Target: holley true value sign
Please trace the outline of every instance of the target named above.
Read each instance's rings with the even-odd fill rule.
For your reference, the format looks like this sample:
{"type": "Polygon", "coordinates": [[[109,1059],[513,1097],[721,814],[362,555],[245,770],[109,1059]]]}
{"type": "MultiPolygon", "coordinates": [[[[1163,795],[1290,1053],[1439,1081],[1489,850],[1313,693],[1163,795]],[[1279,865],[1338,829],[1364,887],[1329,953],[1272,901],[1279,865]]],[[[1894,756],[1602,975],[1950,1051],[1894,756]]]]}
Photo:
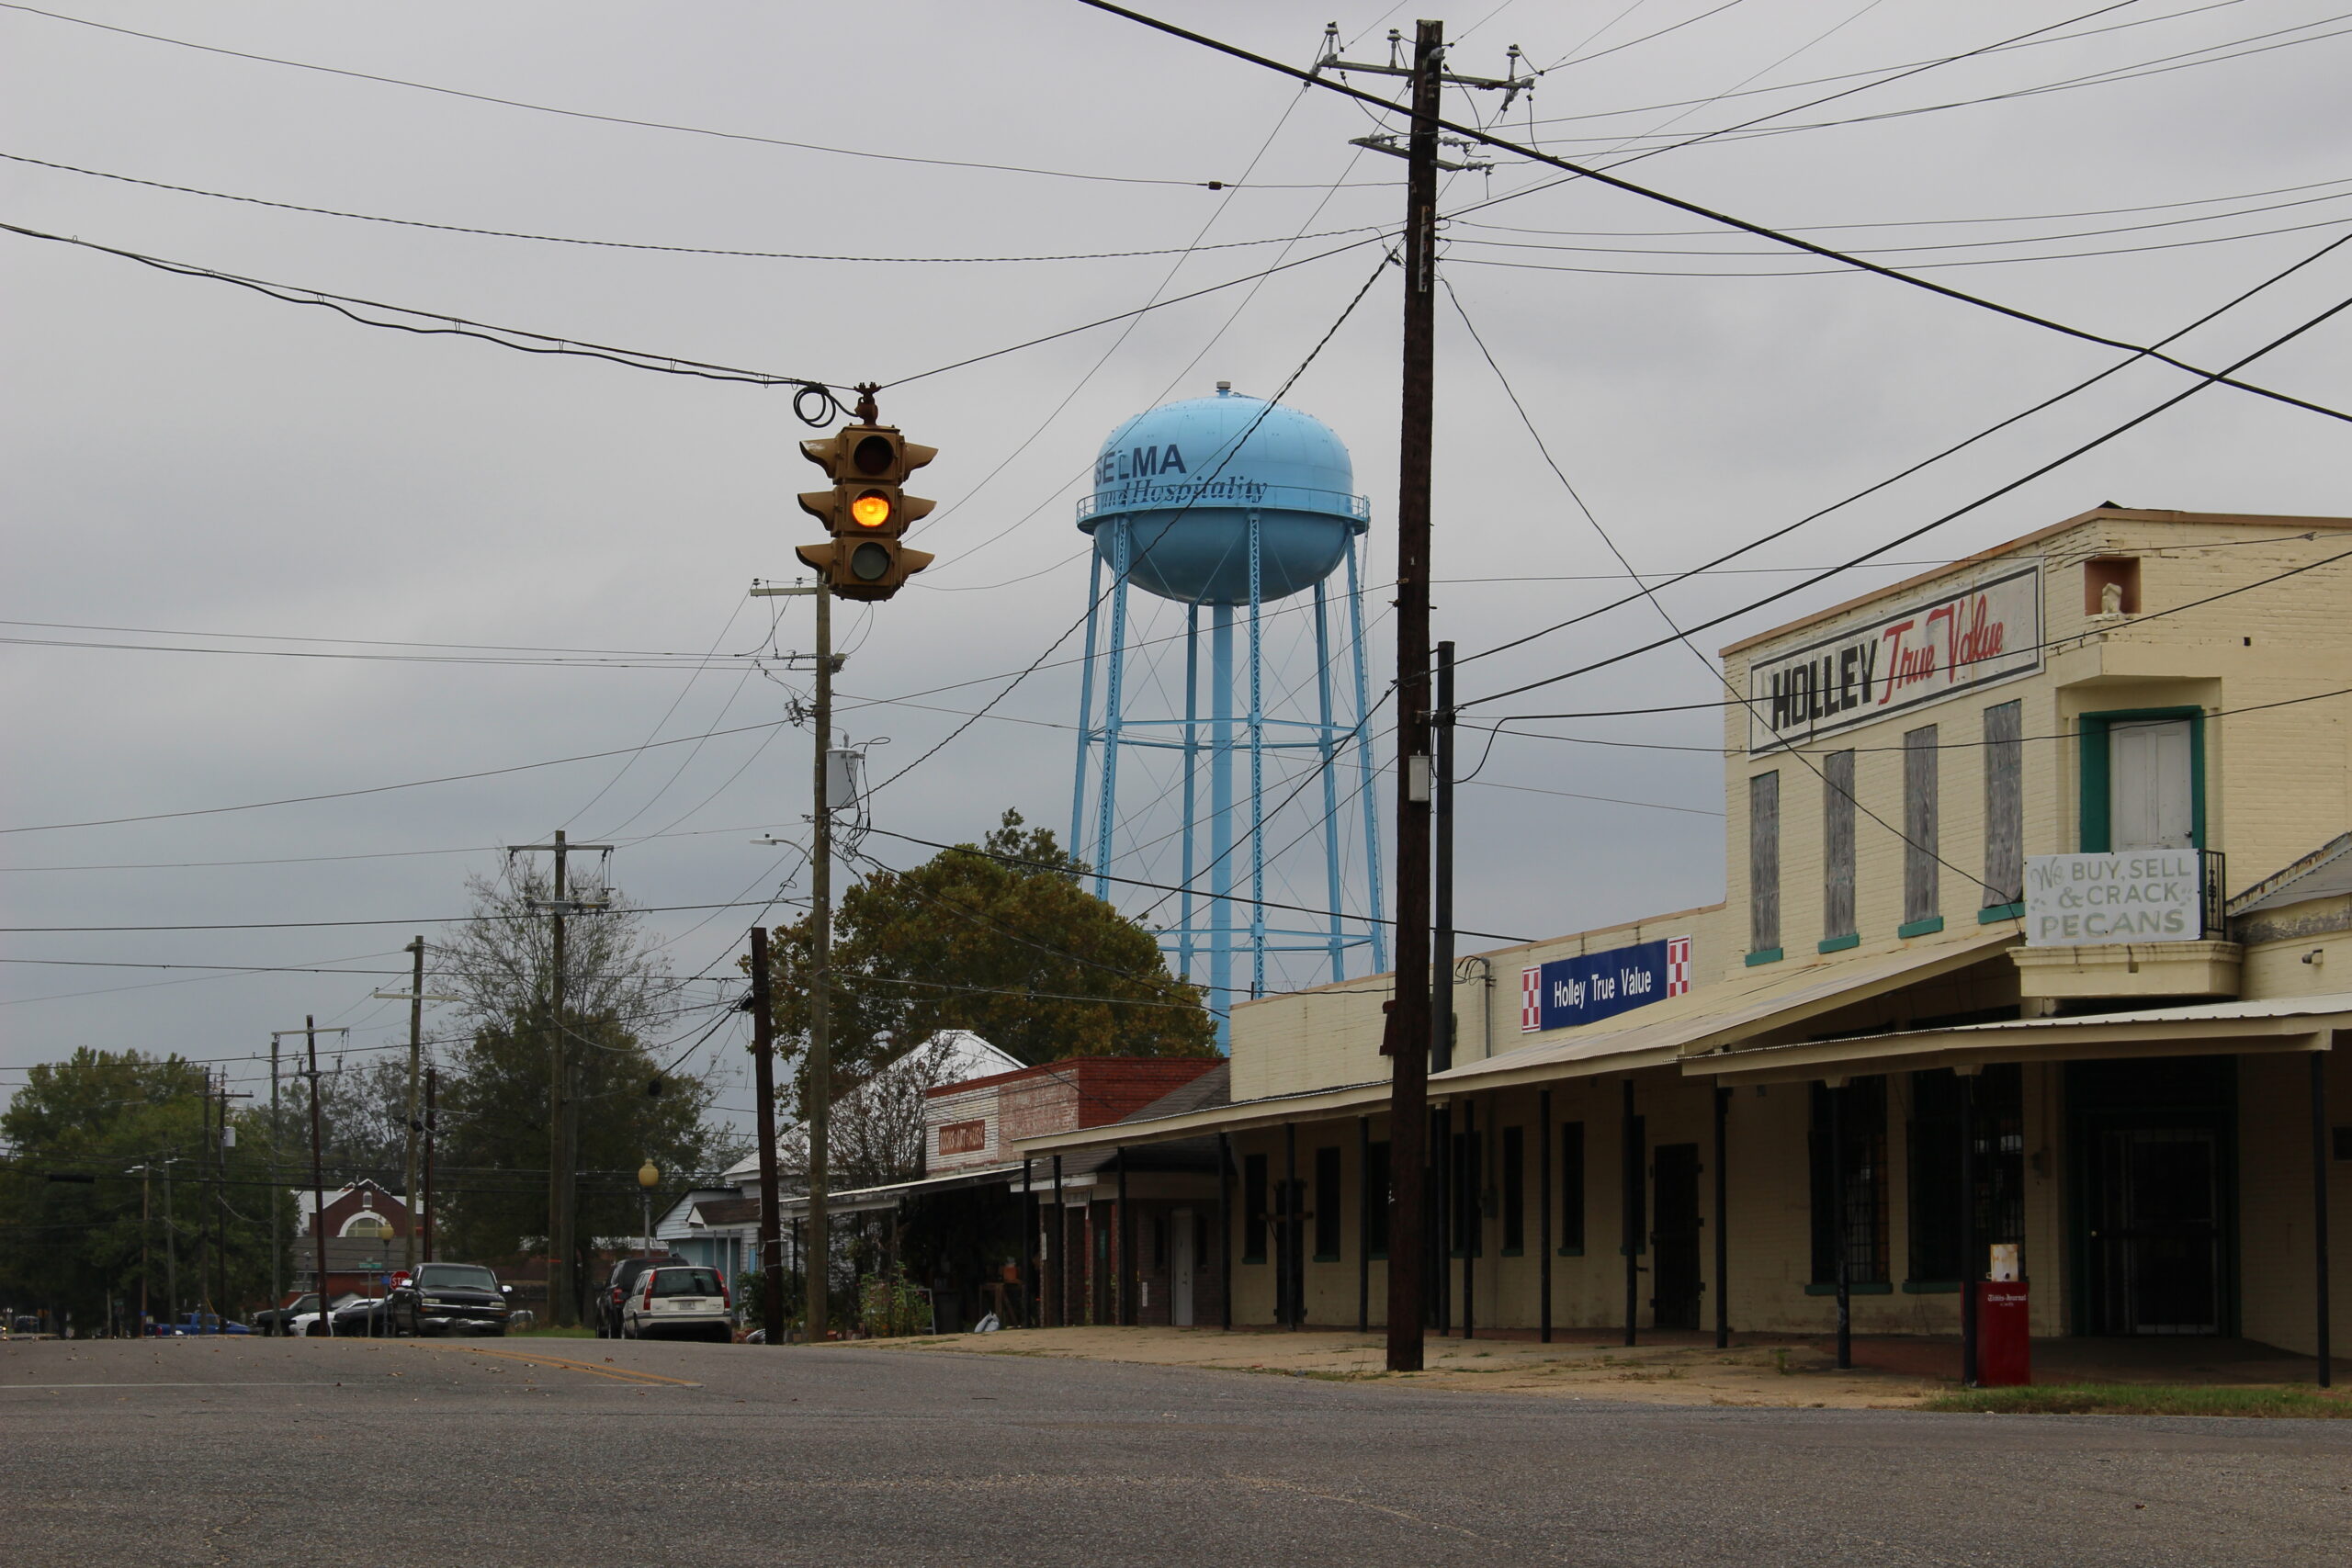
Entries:
{"type": "Polygon", "coordinates": [[[1860,626],[1849,626],[1795,649],[1758,658],[1748,671],[1751,753],[1798,744],[2041,668],[2041,593],[2040,567],[2028,566],[1958,586],[1860,626]]]}
{"type": "Polygon", "coordinates": [[[2025,865],[2027,946],[2073,946],[2197,941],[2202,937],[2200,859],[2194,850],[2149,850],[2110,852],[2029,856],[2025,865]]]}

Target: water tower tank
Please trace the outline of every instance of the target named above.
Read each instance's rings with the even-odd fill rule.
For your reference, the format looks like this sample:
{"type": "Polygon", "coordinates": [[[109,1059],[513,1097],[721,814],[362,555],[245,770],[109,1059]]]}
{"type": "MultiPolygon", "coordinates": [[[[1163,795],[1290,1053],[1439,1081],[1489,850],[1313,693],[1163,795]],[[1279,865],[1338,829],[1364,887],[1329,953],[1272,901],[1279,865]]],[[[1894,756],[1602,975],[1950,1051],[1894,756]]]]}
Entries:
{"type": "Polygon", "coordinates": [[[1368,527],[1369,505],[1353,491],[1351,461],[1340,438],[1319,420],[1295,409],[1232,391],[1222,382],[1216,395],[1167,403],[1127,421],[1111,434],[1098,454],[1092,494],[1079,503],[1079,526],[1094,539],[1097,555],[1114,570],[1115,521],[1127,523],[1128,576],[1135,585],[1163,598],[1189,604],[1235,605],[1250,602],[1250,517],[1256,513],[1260,531],[1261,603],[1276,601],[1320,581],[1340,563],[1349,539],[1368,527]]]}

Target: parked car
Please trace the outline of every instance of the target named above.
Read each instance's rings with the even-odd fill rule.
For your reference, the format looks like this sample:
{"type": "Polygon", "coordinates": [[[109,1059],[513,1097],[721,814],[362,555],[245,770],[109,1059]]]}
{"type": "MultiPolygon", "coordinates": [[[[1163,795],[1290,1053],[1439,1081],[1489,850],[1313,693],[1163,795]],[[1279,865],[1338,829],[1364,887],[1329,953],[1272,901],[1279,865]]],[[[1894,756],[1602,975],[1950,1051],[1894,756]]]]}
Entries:
{"type": "Polygon", "coordinates": [[[222,1319],[219,1314],[191,1310],[177,1320],[151,1322],[146,1328],[150,1337],[166,1337],[250,1334],[252,1330],[243,1325],[222,1319]]]}
{"type": "Polygon", "coordinates": [[[637,1254],[616,1261],[605,1287],[594,1293],[592,1314],[597,1337],[621,1337],[624,1303],[647,1269],[664,1267],[686,1266],[686,1259],[666,1253],[649,1256],[637,1254]]]}
{"type": "Polygon", "coordinates": [[[332,1313],[332,1332],[313,1315],[308,1319],[304,1333],[309,1337],[390,1337],[390,1328],[384,1298],[354,1296],[339,1300],[332,1313]]]}
{"type": "Polygon", "coordinates": [[[730,1299],[717,1269],[698,1266],[662,1266],[646,1269],[623,1303],[621,1319],[623,1338],[692,1337],[732,1342],[730,1299]]]}
{"type": "Polygon", "coordinates": [[[395,1284],[387,1299],[391,1331],[421,1337],[467,1331],[503,1337],[509,1325],[511,1286],[501,1285],[491,1269],[478,1265],[449,1263],[419,1264],[414,1275],[395,1284]]]}
{"type": "Polygon", "coordinates": [[[252,1319],[252,1330],[266,1337],[286,1336],[295,1332],[289,1325],[295,1317],[307,1314],[315,1314],[319,1305],[319,1295],[313,1292],[290,1293],[282,1305],[255,1313],[252,1319]]]}

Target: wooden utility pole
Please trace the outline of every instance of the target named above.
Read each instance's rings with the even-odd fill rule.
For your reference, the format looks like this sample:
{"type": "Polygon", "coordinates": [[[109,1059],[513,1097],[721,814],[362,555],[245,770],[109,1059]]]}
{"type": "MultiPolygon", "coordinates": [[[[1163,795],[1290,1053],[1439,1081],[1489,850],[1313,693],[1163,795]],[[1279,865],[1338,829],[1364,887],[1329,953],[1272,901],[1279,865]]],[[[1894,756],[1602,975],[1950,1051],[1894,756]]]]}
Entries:
{"type": "Polygon", "coordinates": [[[574,1276],[580,1092],[566,1019],[566,919],[569,915],[596,913],[608,908],[608,899],[573,900],[569,897],[568,858],[571,852],[611,853],[612,845],[571,843],[560,829],[548,844],[509,846],[508,853],[551,852],[553,856],[552,898],[530,901],[533,909],[552,916],[548,1025],[550,1082],[548,1235],[548,1307],[552,1325],[565,1328],[578,1324],[579,1292],[574,1276]]]}
{"type": "Polygon", "coordinates": [[[752,1014],[760,1194],[759,1245],[763,1273],[762,1313],[763,1343],[771,1347],[783,1343],[785,1269],[781,1243],[774,1082],[774,1020],[767,929],[752,928],[750,932],[751,1004],[752,1014]]]}
{"type": "Polygon", "coordinates": [[[308,1070],[314,1204],[311,1224],[315,1245],[316,1287],[320,1316],[325,1337],[333,1337],[333,1318],[327,1277],[327,1243],[323,1207],[322,1139],[314,1018],[306,1015],[305,1031],[308,1046],[308,1070]]]}
{"type": "MultiPolygon", "coordinates": [[[[829,783],[832,678],[840,663],[831,650],[831,585],[821,572],[815,585],[752,586],[752,596],[814,596],[816,640],[813,724],[815,735],[812,799],[810,953],[808,969],[809,1042],[802,1100],[803,1122],[807,1134],[806,1221],[801,1256],[804,1274],[804,1338],[807,1343],[822,1343],[829,1325],[829,1131],[831,1089],[829,964],[830,958],[831,825],[829,783]]],[[[859,419],[875,420],[870,390],[859,405],[859,419]]]]}
{"type": "Polygon", "coordinates": [[[269,1158],[272,1286],[271,1308],[280,1309],[285,1305],[284,1244],[282,1219],[282,1197],[285,1184],[278,1172],[283,1143],[280,1106],[280,1049],[278,1033],[273,1032],[270,1037],[270,1071],[271,1099],[269,1158]]]}
{"type": "Polygon", "coordinates": [[[455,1001],[462,998],[450,996],[427,996],[423,989],[426,946],[420,933],[403,950],[413,954],[413,983],[410,992],[377,990],[371,994],[377,999],[403,1000],[410,1002],[410,1047],[404,1139],[404,1183],[401,1197],[410,1212],[410,1222],[403,1236],[403,1267],[413,1271],[418,1261],[418,1203],[421,1075],[422,1071],[422,1009],[424,1001],[455,1001]]]}
{"type": "Polygon", "coordinates": [[[433,1190],[437,1080],[437,1068],[428,1066],[425,1071],[422,1190],[423,1206],[419,1216],[424,1233],[423,1261],[433,1262],[435,1247],[433,1190]]]}
{"type": "Polygon", "coordinates": [[[1394,1372],[1422,1370],[1425,1293],[1423,1234],[1429,1055],[1430,1042],[1430,854],[1431,819],[1430,716],[1431,484],[1436,208],[1442,23],[1419,21],[1412,56],[1412,122],[1408,147],[1396,587],[1398,762],[1395,991],[1385,1040],[1393,1060],[1390,1107],[1391,1213],[1386,1368],[1394,1372]]]}
{"type": "Polygon", "coordinates": [[[812,779],[810,1024],[805,1114],[808,1134],[806,1293],[805,1339],[808,1344],[823,1343],[829,1327],[829,1132],[831,1085],[830,1059],[831,826],[828,772],[834,660],[831,644],[831,594],[828,581],[820,576],[816,590],[815,756],[812,779]]]}

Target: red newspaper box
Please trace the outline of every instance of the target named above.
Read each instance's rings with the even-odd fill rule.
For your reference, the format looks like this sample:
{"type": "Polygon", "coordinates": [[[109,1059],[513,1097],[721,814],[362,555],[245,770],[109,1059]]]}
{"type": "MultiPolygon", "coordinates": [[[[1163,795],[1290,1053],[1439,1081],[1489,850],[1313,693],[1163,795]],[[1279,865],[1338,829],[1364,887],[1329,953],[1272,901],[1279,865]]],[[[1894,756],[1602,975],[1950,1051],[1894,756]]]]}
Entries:
{"type": "Polygon", "coordinates": [[[1977,1281],[1970,1286],[1977,1294],[1978,1386],[1990,1387],[2027,1385],[2031,1382],[2028,1309],[2028,1285],[2022,1281],[1977,1281]]]}

